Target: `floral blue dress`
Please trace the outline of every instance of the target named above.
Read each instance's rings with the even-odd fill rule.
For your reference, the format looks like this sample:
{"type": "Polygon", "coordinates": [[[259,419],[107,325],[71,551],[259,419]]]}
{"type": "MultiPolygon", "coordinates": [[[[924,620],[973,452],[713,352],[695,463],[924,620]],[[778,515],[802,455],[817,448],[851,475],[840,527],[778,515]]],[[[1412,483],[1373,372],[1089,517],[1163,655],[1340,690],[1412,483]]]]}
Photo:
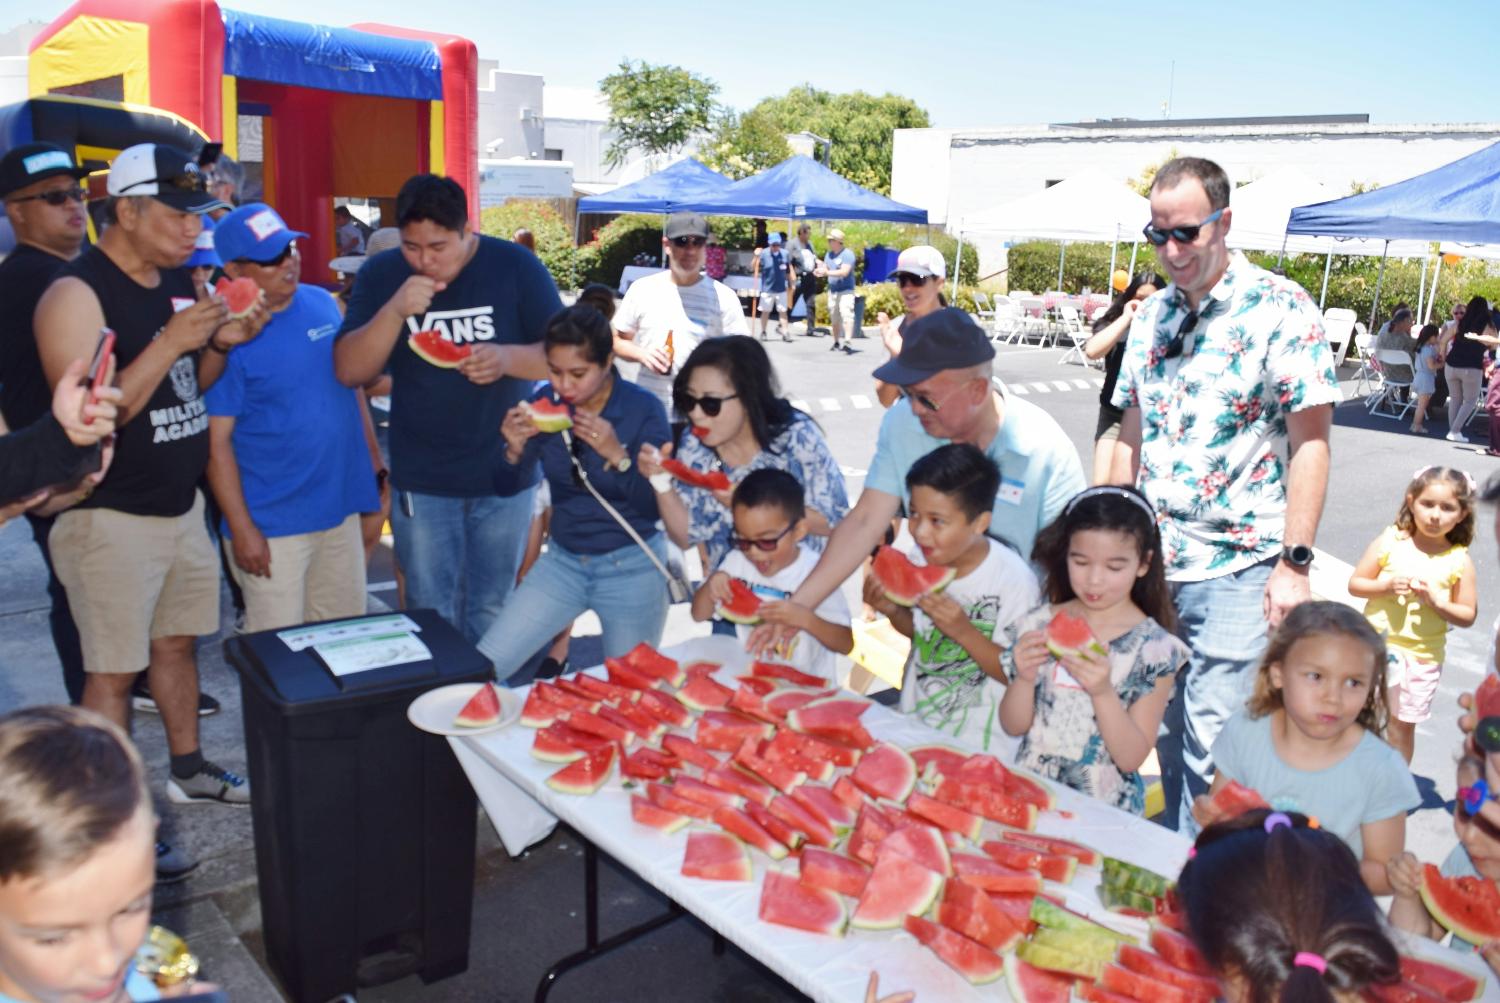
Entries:
{"type": "MultiPolygon", "coordinates": [[[[1122,809],[1143,815],[1146,789],[1138,771],[1122,772],[1108,753],[1094,715],[1092,701],[1058,662],[1050,661],[1040,669],[1035,689],[1035,714],[1030,729],[1023,738],[1016,756],[1017,764],[1122,809]]],[[[1126,709],[1154,690],[1160,678],[1174,676],[1188,662],[1189,650],[1185,644],[1149,617],[1108,643],[1112,682],[1126,709]]],[[[1022,634],[1045,628],[1056,610],[1045,602],[1007,629],[1002,644],[1002,668],[1014,677],[1013,645],[1022,634]]]]}
{"type": "MultiPolygon", "coordinates": [[[[848,513],[849,503],[842,472],[817,424],[803,412],[796,412],[795,419],[747,464],[735,468],[721,462],[717,454],[690,433],[683,433],[675,456],[688,466],[700,470],[723,470],[734,484],[752,471],[765,468],[782,469],[792,474],[803,486],[805,506],[825,516],[832,528],[848,513]]],[[[731,513],[710,491],[680,483],[675,485],[690,515],[689,537],[693,543],[703,543],[707,550],[706,572],[715,569],[728,551],[733,528],[731,513]]],[[[820,553],[827,538],[810,535],[803,540],[803,545],[820,553]]]]}

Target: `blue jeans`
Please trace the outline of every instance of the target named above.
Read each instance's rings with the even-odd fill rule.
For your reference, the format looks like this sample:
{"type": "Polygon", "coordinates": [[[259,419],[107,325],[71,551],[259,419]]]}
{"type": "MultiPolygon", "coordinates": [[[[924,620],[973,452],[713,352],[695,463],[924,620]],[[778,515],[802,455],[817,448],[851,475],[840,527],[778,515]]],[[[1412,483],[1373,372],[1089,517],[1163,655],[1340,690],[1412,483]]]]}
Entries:
{"type": "Polygon", "coordinates": [[[392,504],[391,517],[395,553],[405,578],[405,597],[408,608],[433,608],[471,643],[477,643],[502,609],[514,585],[527,540],[532,506],[532,490],[510,497],[453,498],[397,490],[392,504]]]}
{"type": "Polygon", "coordinates": [[[1196,835],[1197,827],[1189,811],[1193,798],[1207,792],[1214,770],[1210,750],[1225,721],[1245,706],[1253,690],[1259,662],[1268,638],[1263,609],[1264,590],[1276,557],[1227,575],[1203,581],[1171,583],[1179,620],[1178,634],[1192,650],[1187,670],[1179,676],[1176,691],[1164,719],[1157,750],[1162,768],[1165,809],[1161,824],[1189,835],[1196,835]]]}
{"type": "MultiPolygon", "coordinates": [[[[528,573],[478,643],[479,650],[494,664],[497,678],[503,681],[515,674],[535,652],[583,612],[593,609],[601,622],[604,656],[619,657],[641,642],[659,644],[668,611],[669,597],[665,580],[641,549],[633,542],[614,551],[598,555],[574,554],[553,541],[528,573]]],[[[646,540],[659,559],[666,563],[665,538],[659,533],[646,540]]]]}

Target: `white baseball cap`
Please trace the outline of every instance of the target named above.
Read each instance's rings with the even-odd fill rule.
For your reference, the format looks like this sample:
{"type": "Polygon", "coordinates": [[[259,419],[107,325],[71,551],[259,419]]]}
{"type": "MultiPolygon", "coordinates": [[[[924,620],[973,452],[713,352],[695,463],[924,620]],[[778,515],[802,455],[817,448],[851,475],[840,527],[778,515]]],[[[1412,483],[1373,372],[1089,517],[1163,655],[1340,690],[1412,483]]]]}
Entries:
{"type": "Polygon", "coordinates": [[[900,274],[908,274],[924,279],[935,277],[942,279],[946,276],[946,267],[944,257],[934,247],[927,245],[917,245],[902,250],[898,256],[897,264],[888,276],[888,281],[893,280],[900,274]]]}
{"type": "Polygon", "coordinates": [[[167,145],[144,143],[127,148],[112,162],[107,181],[107,193],[112,196],[150,196],[179,211],[203,213],[220,208],[231,208],[207,192],[207,179],[191,155],[167,145]]]}

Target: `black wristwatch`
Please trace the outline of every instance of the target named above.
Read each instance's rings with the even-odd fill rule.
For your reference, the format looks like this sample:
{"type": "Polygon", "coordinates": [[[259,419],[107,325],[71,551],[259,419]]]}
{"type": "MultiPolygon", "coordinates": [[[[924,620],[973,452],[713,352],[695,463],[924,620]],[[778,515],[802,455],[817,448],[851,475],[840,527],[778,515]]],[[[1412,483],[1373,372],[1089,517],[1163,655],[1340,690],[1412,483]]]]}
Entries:
{"type": "Polygon", "coordinates": [[[1315,554],[1312,547],[1300,544],[1284,547],[1281,556],[1281,560],[1293,568],[1300,570],[1307,570],[1313,562],[1315,554]]]}

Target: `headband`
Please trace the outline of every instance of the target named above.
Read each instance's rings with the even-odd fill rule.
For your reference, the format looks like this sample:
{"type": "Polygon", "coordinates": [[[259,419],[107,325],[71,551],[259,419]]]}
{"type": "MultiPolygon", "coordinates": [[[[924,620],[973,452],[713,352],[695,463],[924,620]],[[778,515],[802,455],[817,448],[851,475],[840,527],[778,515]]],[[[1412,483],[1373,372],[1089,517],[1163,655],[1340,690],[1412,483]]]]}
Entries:
{"type": "Polygon", "coordinates": [[[1477,494],[1479,489],[1473,476],[1467,471],[1456,468],[1450,468],[1434,464],[1416,470],[1412,475],[1412,481],[1433,471],[1440,471],[1450,470],[1455,473],[1462,475],[1471,494],[1477,494]]]}
{"type": "Polygon", "coordinates": [[[1149,502],[1138,494],[1116,486],[1096,486],[1084,490],[1073,497],[1066,505],[1063,511],[1064,516],[1069,515],[1080,502],[1093,497],[1116,496],[1127,499],[1146,513],[1154,525],[1158,515],[1149,502]]]}

